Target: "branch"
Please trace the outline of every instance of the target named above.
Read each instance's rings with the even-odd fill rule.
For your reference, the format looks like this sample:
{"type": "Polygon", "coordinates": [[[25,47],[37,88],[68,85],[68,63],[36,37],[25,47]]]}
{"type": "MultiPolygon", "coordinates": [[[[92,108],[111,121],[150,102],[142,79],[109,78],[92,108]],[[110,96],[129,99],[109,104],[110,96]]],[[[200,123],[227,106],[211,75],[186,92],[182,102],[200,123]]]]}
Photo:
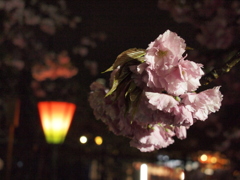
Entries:
{"type": "Polygon", "coordinates": [[[208,84],[222,75],[229,72],[240,60],[240,50],[238,50],[236,54],[221,67],[219,68],[215,68],[211,71],[202,77],[200,80],[201,85],[208,85],[208,84]]]}

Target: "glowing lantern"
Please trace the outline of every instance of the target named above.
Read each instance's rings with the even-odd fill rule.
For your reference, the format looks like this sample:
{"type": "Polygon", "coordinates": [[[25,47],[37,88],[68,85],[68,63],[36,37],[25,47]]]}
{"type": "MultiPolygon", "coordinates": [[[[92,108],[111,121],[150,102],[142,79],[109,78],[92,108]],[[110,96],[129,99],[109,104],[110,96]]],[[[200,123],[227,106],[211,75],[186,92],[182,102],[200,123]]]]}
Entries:
{"type": "Polygon", "coordinates": [[[71,123],[74,112],[75,112],[76,106],[75,104],[66,102],[48,101],[43,101],[45,102],[40,102],[39,101],[38,106],[41,122],[45,136],[47,142],[51,144],[59,144],[64,142],[67,133],[71,123]]]}

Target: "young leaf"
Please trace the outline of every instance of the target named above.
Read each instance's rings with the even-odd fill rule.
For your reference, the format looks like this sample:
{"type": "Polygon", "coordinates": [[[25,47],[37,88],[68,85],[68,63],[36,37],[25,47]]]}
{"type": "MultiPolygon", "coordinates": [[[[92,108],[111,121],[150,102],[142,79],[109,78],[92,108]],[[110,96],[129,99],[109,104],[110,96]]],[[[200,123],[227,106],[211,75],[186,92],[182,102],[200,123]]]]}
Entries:
{"type": "Polygon", "coordinates": [[[117,57],[115,61],[112,66],[103,72],[103,73],[114,70],[115,69],[119,66],[120,66],[130,61],[135,59],[138,60],[138,58],[141,63],[143,60],[142,58],[146,53],[144,49],[130,48],[132,49],[129,49],[123,52],[119,55],[117,57]]]}

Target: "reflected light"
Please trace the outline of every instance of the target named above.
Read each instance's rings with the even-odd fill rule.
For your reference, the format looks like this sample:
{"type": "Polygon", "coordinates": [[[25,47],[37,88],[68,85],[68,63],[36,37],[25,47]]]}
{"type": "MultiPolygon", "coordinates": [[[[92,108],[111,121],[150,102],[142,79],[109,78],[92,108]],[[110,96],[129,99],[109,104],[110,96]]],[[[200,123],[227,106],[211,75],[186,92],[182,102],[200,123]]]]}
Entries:
{"type": "Polygon", "coordinates": [[[103,140],[101,136],[96,136],[95,138],[95,142],[97,145],[101,145],[103,142],[103,140]]]}
{"type": "Polygon", "coordinates": [[[80,143],[85,144],[87,141],[88,140],[86,136],[81,136],[79,139],[80,143]]]}
{"type": "Polygon", "coordinates": [[[209,168],[208,168],[204,170],[204,173],[207,175],[213,175],[214,174],[214,170],[209,168]]]}
{"type": "Polygon", "coordinates": [[[140,167],[140,180],[148,180],[148,168],[147,164],[142,164],[140,167]]]}
{"type": "Polygon", "coordinates": [[[180,180],[184,180],[185,178],[185,173],[183,172],[181,172],[180,176],[180,180]]]}

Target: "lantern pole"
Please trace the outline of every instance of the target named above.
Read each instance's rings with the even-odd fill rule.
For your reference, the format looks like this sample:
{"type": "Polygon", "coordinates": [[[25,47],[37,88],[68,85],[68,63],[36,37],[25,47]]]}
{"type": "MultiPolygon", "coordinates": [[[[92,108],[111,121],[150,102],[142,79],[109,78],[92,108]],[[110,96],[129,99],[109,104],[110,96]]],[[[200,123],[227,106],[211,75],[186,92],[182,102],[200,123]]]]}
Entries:
{"type": "Polygon", "coordinates": [[[58,168],[57,164],[58,154],[58,145],[54,144],[52,146],[52,165],[53,171],[52,178],[53,180],[57,180],[58,175],[58,171],[57,166],[58,168]]]}

